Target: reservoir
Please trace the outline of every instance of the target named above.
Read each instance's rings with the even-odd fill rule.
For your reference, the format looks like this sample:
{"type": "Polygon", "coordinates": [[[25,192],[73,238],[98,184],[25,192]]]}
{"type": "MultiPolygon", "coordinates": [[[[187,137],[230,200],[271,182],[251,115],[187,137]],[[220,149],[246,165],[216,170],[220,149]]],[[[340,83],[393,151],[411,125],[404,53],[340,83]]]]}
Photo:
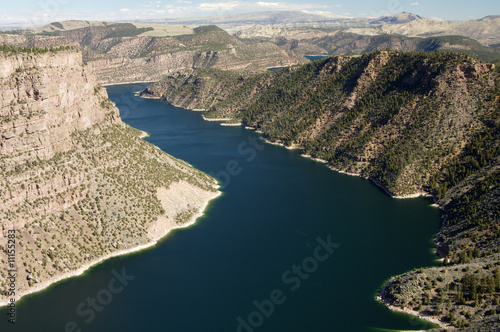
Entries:
{"type": "Polygon", "coordinates": [[[109,97],[117,104],[124,122],[150,134],[146,140],[172,155],[215,177],[220,181],[223,194],[209,205],[205,214],[191,227],[172,231],[154,247],[141,252],[111,259],[93,267],[81,276],[62,281],[41,292],[27,296],[17,303],[17,325],[7,324],[6,308],[1,309],[0,331],[112,331],[229,332],[292,331],[296,332],[337,331],[385,331],[430,329],[432,325],[403,314],[392,312],[374,299],[380,288],[391,276],[424,266],[439,265],[433,252],[433,239],[440,226],[439,210],[431,206],[432,201],[422,198],[401,200],[391,198],[368,180],[334,172],[321,163],[302,157],[299,151],[264,143],[253,130],[204,121],[201,113],[174,107],[160,100],[139,99],[133,93],[144,88],[145,84],[108,86],[109,97]],[[113,286],[114,291],[105,304],[82,314],[82,304],[113,286]]]}

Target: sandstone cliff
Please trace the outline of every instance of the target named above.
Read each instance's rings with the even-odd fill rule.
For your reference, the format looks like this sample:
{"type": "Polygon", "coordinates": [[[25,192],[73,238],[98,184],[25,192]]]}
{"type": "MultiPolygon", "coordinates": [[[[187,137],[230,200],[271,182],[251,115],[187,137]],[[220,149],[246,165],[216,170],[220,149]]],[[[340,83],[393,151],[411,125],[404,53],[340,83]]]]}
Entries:
{"type": "MultiPolygon", "coordinates": [[[[171,229],[191,222],[204,208],[209,200],[218,195],[216,181],[185,163],[170,156],[139,138],[139,132],[121,122],[118,111],[94,76],[82,62],[81,52],[73,51],[29,53],[0,53],[0,167],[2,174],[0,181],[0,282],[5,286],[7,274],[7,237],[10,231],[16,231],[15,265],[17,269],[16,296],[40,289],[65,276],[69,276],[102,259],[152,244],[171,229]]],[[[2,288],[0,301],[7,300],[6,289],[2,288]]]]}
{"type": "Polygon", "coordinates": [[[167,75],[179,70],[195,70],[201,68],[215,68],[245,72],[263,72],[269,67],[284,66],[307,62],[307,59],[288,50],[283,49],[270,42],[252,42],[242,41],[214,25],[182,30],[182,34],[166,36],[153,36],[163,29],[161,25],[136,25],[129,23],[101,23],[93,25],[82,22],[82,28],[75,22],[71,23],[72,29],[56,29],[52,32],[45,32],[48,36],[35,35],[27,37],[19,35],[0,34],[0,43],[26,47],[49,45],[77,45],[82,51],[84,61],[97,77],[98,83],[107,84],[141,81],[156,81],[167,75]]]}

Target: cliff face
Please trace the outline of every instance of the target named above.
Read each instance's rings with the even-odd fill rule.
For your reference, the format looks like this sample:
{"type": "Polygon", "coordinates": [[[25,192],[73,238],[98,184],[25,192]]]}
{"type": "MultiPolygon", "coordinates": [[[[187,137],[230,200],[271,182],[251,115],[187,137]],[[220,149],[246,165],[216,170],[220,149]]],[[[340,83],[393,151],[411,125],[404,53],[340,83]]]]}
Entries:
{"type": "MultiPolygon", "coordinates": [[[[16,249],[15,260],[17,265],[16,294],[23,294],[46,287],[50,283],[104,258],[153,243],[171,229],[182,226],[203,209],[208,201],[217,195],[215,180],[138,138],[140,133],[121,122],[118,111],[96,79],[82,63],[82,55],[74,51],[60,51],[56,53],[27,54],[18,52],[0,53],[0,167],[2,174],[0,181],[0,264],[7,266],[7,237],[10,231],[16,231],[16,249]]],[[[0,270],[0,282],[5,283],[6,269],[0,270]]],[[[5,291],[0,298],[3,302],[7,297],[5,291]]]]}
{"type": "Polygon", "coordinates": [[[218,59],[218,53],[209,51],[194,56],[192,52],[179,52],[159,55],[148,58],[129,58],[125,57],[101,59],[88,62],[88,68],[98,76],[98,82],[107,84],[125,82],[144,81],[156,81],[162,79],[164,76],[179,70],[191,70],[209,67],[213,65],[218,59]]]}
{"type": "Polygon", "coordinates": [[[10,45],[20,47],[26,47],[31,48],[35,47],[42,48],[46,48],[63,46],[67,46],[78,47],[78,43],[68,38],[60,36],[31,35],[12,34],[4,33],[0,33],[0,45],[10,45]]]}
{"type": "MultiPolygon", "coordinates": [[[[106,110],[100,107],[100,103],[104,100],[105,93],[97,84],[94,76],[89,73],[88,69],[82,66],[81,56],[72,52],[60,52],[55,54],[49,53],[28,56],[24,55],[2,56],[1,60],[0,75],[3,79],[0,88],[0,101],[3,106],[0,114],[2,118],[0,156],[10,156],[10,161],[16,164],[21,164],[27,161],[50,159],[55,153],[66,151],[70,146],[70,136],[72,132],[86,129],[97,123],[101,122],[106,116],[106,110]],[[11,158],[16,154],[19,158],[11,158]]],[[[117,120],[119,116],[115,109],[110,109],[111,116],[117,120]]]]}
{"type": "Polygon", "coordinates": [[[168,75],[181,71],[190,71],[207,68],[214,68],[224,70],[231,70],[250,73],[264,71],[267,67],[284,66],[307,62],[304,58],[292,55],[289,51],[283,50],[270,43],[262,45],[241,45],[237,46],[229,45],[227,49],[213,50],[209,47],[204,48],[202,44],[200,49],[207,49],[202,51],[173,51],[163,54],[147,57],[132,58],[126,57],[112,57],[90,61],[88,61],[88,65],[98,78],[98,82],[105,84],[140,81],[158,81],[168,75]]]}
{"type": "MultiPolygon", "coordinates": [[[[34,166],[31,172],[26,172],[32,165],[49,160],[59,153],[63,153],[73,148],[72,133],[90,128],[108,118],[113,124],[119,120],[117,108],[104,109],[100,104],[106,102],[106,91],[97,85],[96,80],[82,64],[81,55],[72,51],[67,52],[49,53],[35,55],[19,54],[10,56],[2,54],[0,58],[0,74],[2,79],[0,87],[0,100],[2,107],[0,111],[0,160],[3,173],[12,175],[4,179],[5,198],[8,198],[8,205],[18,206],[25,200],[34,200],[48,195],[50,191],[63,191],[78,186],[85,177],[84,171],[76,172],[70,177],[62,173],[44,181],[31,184],[26,181],[40,173],[34,166]],[[18,183],[25,186],[10,191],[8,184],[18,183]]],[[[40,211],[47,212],[68,207],[79,199],[76,195],[60,206],[53,203],[40,207],[40,211]]],[[[25,226],[27,221],[22,218],[17,220],[8,217],[8,222],[15,227],[20,228],[25,226]]]]}
{"type": "Polygon", "coordinates": [[[84,55],[84,60],[89,66],[98,78],[98,83],[117,83],[139,81],[156,81],[167,75],[179,70],[193,70],[203,68],[215,68],[227,70],[235,70],[252,73],[265,71],[267,67],[282,66],[307,62],[305,58],[290,51],[281,49],[273,43],[265,42],[247,43],[214,26],[200,27],[194,29],[193,33],[167,37],[152,37],[140,34],[145,28],[138,29],[132,24],[111,24],[57,32],[57,37],[68,39],[78,43],[82,48],[84,55]]]}

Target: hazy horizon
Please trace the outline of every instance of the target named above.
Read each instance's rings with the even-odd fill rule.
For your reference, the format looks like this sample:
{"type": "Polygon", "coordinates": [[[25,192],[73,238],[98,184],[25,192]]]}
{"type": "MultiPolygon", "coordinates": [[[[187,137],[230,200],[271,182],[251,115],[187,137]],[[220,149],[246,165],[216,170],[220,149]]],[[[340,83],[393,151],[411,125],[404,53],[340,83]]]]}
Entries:
{"type": "Polygon", "coordinates": [[[182,0],[168,1],[139,1],[135,0],[111,1],[106,2],[93,0],[82,2],[71,0],[40,0],[28,3],[24,0],[20,2],[4,3],[0,12],[0,25],[5,26],[9,25],[40,26],[53,22],[69,20],[112,21],[129,21],[138,20],[187,18],[260,12],[287,11],[299,11],[326,16],[332,18],[351,18],[380,17],[405,12],[436,20],[457,21],[464,21],[474,19],[480,19],[487,16],[500,14],[500,5],[497,1],[489,0],[474,2],[459,0],[455,1],[445,0],[437,2],[408,0],[379,0],[375,1],[361,0],[349,2],[341,0],[333,2],[320,0],[310,3],[305,3],[299,0],[288,0],[284,2],[246,1],[231,0],[225,1],[182,0]]]}

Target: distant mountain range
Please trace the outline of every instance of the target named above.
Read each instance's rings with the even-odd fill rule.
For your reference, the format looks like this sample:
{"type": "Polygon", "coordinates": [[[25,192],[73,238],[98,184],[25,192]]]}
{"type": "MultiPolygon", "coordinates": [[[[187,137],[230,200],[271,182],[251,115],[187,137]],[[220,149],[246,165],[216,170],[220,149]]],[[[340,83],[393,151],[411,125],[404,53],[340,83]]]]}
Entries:
{"type": "Polygon", "coordinates": [[[223,15],[187,18],[171,19],[138,20],[134,23],[152,23],[193,25],[197,26],[204,25],[216,25],[229,32],[233,33],[257,26],[268,26],[286,28],[307,27],[314,28],[359,29],[354,31],[360,34],[367,35],[394,34],[412,37],[426,37],[452,35],[458,35],[472,38],[487,46],[494,46],[500,43],[500,15],[492,15],[480,19],[465,21],[437,21],[406,12],[374,18],[340,18],[299,11],[271,11],[240,14],[223,15]]]}
{"type": "Polygon", "coordinates": [[[388,24],[402,24],[422,19],[420,16],[408,13],[403,13],[375,18],[339,18],[299,11],[271,11],[267,12],[258,12],[239,14],[222,15],[173,19],[138,20],[134,22],[173,24],[200,25],[216,25],[231,32],[235,32],[243,28],[258,25],[268,25],[286,27],[293,27],[304,26],[321,28],[333,28],[370,27],[388,24]]]}
{"type": "Polygon", "coordinates": [[[433,20],[409,13],[402,13],[375,18],[333,18],[315,14],[289,11],[287,12],[273,12],[218,16],[199,18],[171,20],[164,20],[160,23],[193,24],[215,24],[224,29],[233,33],[245,31],[259,26],[282,28],[324,28],[349,29],[346,31],[364,35],[375,35],[392,34],[413,37],[428,37],[454,35],[464,36],[474,39],[487,46],[500,46],[500,15],[494,15],[474,20],[453,22],[449,21],[439,21],[433,20]]]}
{"type": "Polygon", "coordinates": [[[307,62],[303,54],[348,55],[359,55],[378,50],[389,49],[403,51],[441,51],[467,54],[492,63],[500,63],[500,16],[489,16],[482,19],[463,22],[437,22],[409,13],[403,13],[375,18],[336,18],[310,13],[294,11],[282,11],[188,18],[139,21],[126,23],[72,20],[52,23],[33,30],[10,33],[0,33],[0,43],[22,47],[46,47],[69,46],[81,48],[84,60],[98,77],[99,83],[114,83],[138,81],[154,81],[179,70],[192,70],[211,67],[242,72],[264,72],[268,67],[283,66],[307,62]]]}
{"type": "MultiPolygon", "coordinates": [[[[335,30],[341,29],[343,33],[348,33],[365,36],[380,36],[395,35],[399,37],[416,37],[423,38],[449,36],[454,35],[474,39],[484,46],[490,47],[495,51],[500,51],[500,15],[493,15],[474,20],[453,22],[449,21],[437,21],[406,12],[374,18],[340,18],[299,11],[270,11],[239,14],[222,15],[186,18],[172,18],[128,21],[140,27],[156,25],[160,24],[164,26],[177,26],[181,29],[173,35],[187,33],[186,29],[191,29],[196,26],[215,25],[241,38],[282,37],[289,39],[290,35],[305,32],[309,33],[308,38],[321,38],[335,30]],[[272,35],[269,35],[269,29],[274,30],[272,35]],[[278,29],[286,29],[276,33],[278,29]],[[321,29],[316,31],[310,29],[321,29]]],[[[76,21],[54,22],[35,30],[36,33],[70,30],[93,26],[106,26],[117,23],[108,22],[76,21]]],[[[355,47],[352,52],[359,52],[355,47]]],[[[484,49],[479,52],[489,51],[484,49]]],[[[470,47],[466,44],[465,49],[470,47]]]]}
{"type": "MultiPolygon", "coordinates": [[[[493,15],[478,19],[466,21],[437,21],[406,12],[374,18],[367,17],[361,18],[340,18],[302,11],[268,11],[237,14],[206,16],[183,18],[173,18],[142,20],[135,20],[121,21],[122,23],[176,25],[187,25],[191,28],[204,25],[215,25],[233,34],[243,32],[256,26],[287,28],[315,28],[346,29],[351,32],[363,35],[374,35],[393,34],[411,37],[428,37],[454,35],[469,37],[478,41],[485,46],[500,47],[500,15],[493,15]]],[[[89,26],[98,26],[116,24],[116,22],[70,21],[65,21],[63,29],[60,22],[55,22],[43,27],[36,28],[35,33],[82,28],[89,26]]],[[[6,26],[0,26],[0,31],[22,29],[22,25],[10,24],[6,26]]]]}

